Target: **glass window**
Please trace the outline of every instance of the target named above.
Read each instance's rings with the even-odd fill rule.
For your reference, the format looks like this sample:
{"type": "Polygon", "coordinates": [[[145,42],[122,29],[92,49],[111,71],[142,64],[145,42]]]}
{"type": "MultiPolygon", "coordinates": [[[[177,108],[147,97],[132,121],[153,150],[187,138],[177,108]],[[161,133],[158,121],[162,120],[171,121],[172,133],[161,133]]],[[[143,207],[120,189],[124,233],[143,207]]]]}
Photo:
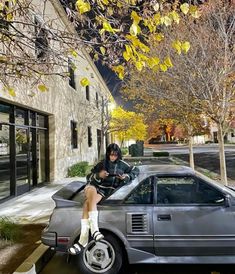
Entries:
{"type": "Polygon", "coordinates": [[[37,171],[38,183],[41,183],[46,181],[46,131],[44,130],[37,130],[37,164],[38,162],[37,171]]]}
{"type": "Polygon", "coordinates": [[[43,27],[39,19],[35,15],[35,51],[37,58],[41,58],[45,59],[48,53],[49,44],[48,39],[48,31],[44,28],[43,27]]]}
{"type": "Polygon", "coordinates": [[[99,97],[97,91],[96,94],[96,107],[99,108],[99,97]]]}
{"type": "Polygon", "coordinates": [[[224,202],[224,198],[223,194],[216,189],[204,182],[203,182],[196,178],[190,177],[165,177],[163,178],[157,178],[157,203],[160,204],[219,204],[224,202]]]}
{"type": "Polygon", "coordinates": [[[9,119],[10,115],[9,116],[10,110],[10,106],[4,105],[5,104],[0,104],[0,124],[1,122],[4,123],[9,123],[9,119]]]}
{"type": "Polygon", "coordinates": [[[73,149],[77,148],[78,147],[78,143],[77,138],[78,140],[77,136],[78,138],[77,133],[77,122],[73,121],[71,121],[71,145],[73,149]]]}
{"type": "Polygon", "coordinates": [[[39,127],[45,128],[46,126],[46,122],[45,124],[46,117],[42,115],[37,114],[36,125],[39,127]]]}
{"type": "Polygon", "coordinates": [[[92,134],[91,127],[88,127],[88,146],[91,147],[92,145],[92,134]]]}
{"type": "Polygon", "coordinates": [[[0,200],[2,199],[10,196],[10,175],[11,171],[10,166],[10,147],[9,130],[9,126],[7,125],[1,125],[0,123],[0,200]]]}
{"type": "Polygon", "coordinates": [[[15,124],[18,125],[26,125],[27,117],[27,111],[22,109],[16,108],[15,115],[15,124]]]}
{"type": "Polygon", "coordinates": [[[151,180],[151,178],[147,178],[136,187],[127,198],[124,203],[127,204],[152,204],[153,202],[153,190],[151,180]]]}
{"type": "Polygon", "coordinates": [[[68,64],[69,80],[69,84],[72,88],[76,89],[75,74],[75,65],[72,59],[70,58],[68,58],[68,64]]]}
{"type": "Polygon", "coordinates": [[[90,89],[88,84],[86,87],[86,98],[89,102],[90,98],[90,89]]]}
{"type": "Polygon", "coordinates": [[[36,113],[31,111],[30,110],[29,120],[29,124],[33,126],[36,126],[36,113]]]}

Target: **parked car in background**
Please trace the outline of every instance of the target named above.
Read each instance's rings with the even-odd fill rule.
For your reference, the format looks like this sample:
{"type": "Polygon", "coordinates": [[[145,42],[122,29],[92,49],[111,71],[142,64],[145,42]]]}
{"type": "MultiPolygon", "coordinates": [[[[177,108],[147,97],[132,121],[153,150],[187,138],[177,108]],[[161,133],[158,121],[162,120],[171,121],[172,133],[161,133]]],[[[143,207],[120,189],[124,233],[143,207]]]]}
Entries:
{"type": "MultiPolygon", "coordinates": [[[[150,166],[140,166],[140,175],[129,184],[122,187],[106,199],[101,201],[98,207],[99,213],[99,225],[102,232],[105,236],[103,241],[98,242],[90,241],[84,250],[77,257],[80,273],[89,274],[96,273],[117,274],[124,262],[125,257],[130,264],[189,264],[235,264],[235,191],[212,180],[188,167],[173,165],[152,165],[150,166]]],[[[72,182],[57,192],[53,197],[56,205],[47,228],[42,232],[42,242],[56,250],[66,252],[69,246],[78,239],[80,232],[80,220],[82,213],[82,207],[84,199],[84,183],[78,182],[72,182]]]]}

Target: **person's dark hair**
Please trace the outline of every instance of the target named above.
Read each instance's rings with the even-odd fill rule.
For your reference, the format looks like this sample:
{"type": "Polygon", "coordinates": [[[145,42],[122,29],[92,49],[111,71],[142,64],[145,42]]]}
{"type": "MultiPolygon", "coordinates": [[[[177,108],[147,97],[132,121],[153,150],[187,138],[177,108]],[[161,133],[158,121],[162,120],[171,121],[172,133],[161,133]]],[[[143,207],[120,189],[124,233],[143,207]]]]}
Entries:
{"type": "Polygon", "coordinates": [[[116,143],[112,143],[107,147],[106,152],[106,160],[109,160],[109,155],[110,157],[111,152],[117,153],[118,158],[117,158],[118,160],[122,159],[122,153],[120,148],[116,143]]]}
{"type": "Polygon", "coordinates": [[[111,152],[113,152],[117,153],[117,160],[121,160],[122,158],[122,153],[120,148],[117,144],[113,143],[112,143],[107,147],[106,152],[104,163],[104,166],[106,170],[108,169],[109,165],[110,156],[111,152]]]}

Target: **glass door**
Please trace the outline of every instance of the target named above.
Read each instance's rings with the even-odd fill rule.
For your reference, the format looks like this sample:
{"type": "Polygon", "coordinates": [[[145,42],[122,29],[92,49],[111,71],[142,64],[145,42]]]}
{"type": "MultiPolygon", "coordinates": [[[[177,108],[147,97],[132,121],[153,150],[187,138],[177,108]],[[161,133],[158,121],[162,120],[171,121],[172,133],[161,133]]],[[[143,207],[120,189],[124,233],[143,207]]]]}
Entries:
{"type": "Polygon", "coordinates": [[[16,179],[17,195],[19,195],[25,192],[29,191],[30,187],[30,155],[29,132],[27,128],[18,128],[17,126],[16,131],[16,136],[15,134],[16,142],[16,147],[15,145],[16,153],[16,179]]]}

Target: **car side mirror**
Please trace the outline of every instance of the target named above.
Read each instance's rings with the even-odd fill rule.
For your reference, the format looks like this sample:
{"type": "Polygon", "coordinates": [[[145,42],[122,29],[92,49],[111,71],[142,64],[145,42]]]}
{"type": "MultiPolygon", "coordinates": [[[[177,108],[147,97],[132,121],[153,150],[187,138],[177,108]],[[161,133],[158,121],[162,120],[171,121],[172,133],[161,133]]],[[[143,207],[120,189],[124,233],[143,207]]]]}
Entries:
{"type": "Polygon", "coordinates": [[[231,206],[231,202],[230,195],[227,194],[225,197],[225,205],[226,207],[230,207],[231,206]]]}

